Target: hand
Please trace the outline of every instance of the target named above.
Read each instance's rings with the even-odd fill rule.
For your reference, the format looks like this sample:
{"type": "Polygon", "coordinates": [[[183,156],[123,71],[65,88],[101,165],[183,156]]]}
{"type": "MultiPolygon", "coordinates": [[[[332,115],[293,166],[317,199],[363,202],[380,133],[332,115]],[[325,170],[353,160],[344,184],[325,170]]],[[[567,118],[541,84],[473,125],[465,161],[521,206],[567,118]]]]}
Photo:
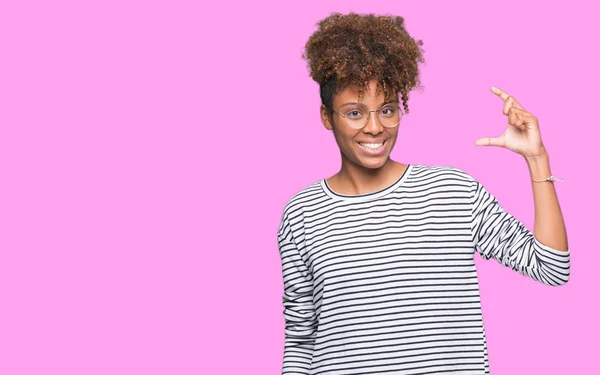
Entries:
{"type": "Polygon", "coordinates": [[[514,98],[502,90],[492,86],[491,91],[497,95],[503,100],[504,104],[502,112],[508,116],[508,126],[504,133],[499,137],[494,138],[488,137],[479,138],[475,141],[475,145],[480,146],[498,146],[506,148],[515,152],[525,157],[537,157],[547,152],[542,142],[541,135],[537,118],[523,108],[514,98]]]}

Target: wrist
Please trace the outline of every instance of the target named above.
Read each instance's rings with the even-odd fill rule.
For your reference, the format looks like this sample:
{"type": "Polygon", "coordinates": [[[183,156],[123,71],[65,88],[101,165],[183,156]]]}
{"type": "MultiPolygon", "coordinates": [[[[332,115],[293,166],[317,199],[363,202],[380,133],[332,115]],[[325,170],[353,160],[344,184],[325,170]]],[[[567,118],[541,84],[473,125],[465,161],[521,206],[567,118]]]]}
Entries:
{"type": "Polygon", "coordinates": [[[530,174],[531,180],[542,180],[552,175],[550,167],[549,154],[545,151],[540,154],[533,156],[526,156],[525,159],[527,163],[530,174]]]}
{"type": "Polygon", "coordinates": [[[535,161],[540,158],[548,158],[549,156],[548,152],[544,146],[542,146],[540,150],[537,154],[533,155],[521,155],[528,161],[535,161]]]}

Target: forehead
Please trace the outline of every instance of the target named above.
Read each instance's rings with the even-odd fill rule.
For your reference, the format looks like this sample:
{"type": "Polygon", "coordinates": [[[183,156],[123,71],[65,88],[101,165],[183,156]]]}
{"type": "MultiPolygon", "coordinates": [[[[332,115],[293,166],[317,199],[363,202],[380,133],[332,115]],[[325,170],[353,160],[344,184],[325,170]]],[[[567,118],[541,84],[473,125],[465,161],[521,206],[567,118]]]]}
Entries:
{"type": "Polygon", "coordinates": [[[378,92],[376,95],[377,88],[376,83],[371,82],[369,86],[369,90],[363,90],[361,98],[359,88],[351,87],[345,88],[339,92],[334,96],[334,103],[340,105],[348,102],[365,103],[374,103],[379,104],[392,99],[397,99],[397,95],[393,95],[393,93],[389,91],[386,94],[381,87],[379,94],[378,92]]]}

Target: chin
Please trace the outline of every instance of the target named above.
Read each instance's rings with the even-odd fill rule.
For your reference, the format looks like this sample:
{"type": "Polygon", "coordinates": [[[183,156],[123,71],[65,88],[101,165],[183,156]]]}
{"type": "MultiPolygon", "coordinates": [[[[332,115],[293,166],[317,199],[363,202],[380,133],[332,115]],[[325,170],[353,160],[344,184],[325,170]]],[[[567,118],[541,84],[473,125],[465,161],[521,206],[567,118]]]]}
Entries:
{"type": "Polygon", "coordinates": [[[377,157],[379,158],[365,159],[358,158],[359,163],[357,163],[365,168],[372,169],[377,169],[382,167],[385,165],[389,158],[388,154],[377,157]]]}

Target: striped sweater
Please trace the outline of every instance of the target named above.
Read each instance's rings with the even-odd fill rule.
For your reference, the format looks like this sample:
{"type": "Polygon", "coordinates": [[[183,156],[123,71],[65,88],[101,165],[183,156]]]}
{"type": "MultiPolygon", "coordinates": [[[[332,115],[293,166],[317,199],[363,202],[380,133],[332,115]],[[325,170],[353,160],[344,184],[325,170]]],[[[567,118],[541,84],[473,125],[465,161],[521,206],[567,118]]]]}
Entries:
{"type": "Polygon", "coordinates": [[[376,192],[358,195],[342,195],[331,190],[324,178],[294,194],[284,207],[277,235],[282,267],[284,290],[282,299],[285,324],[285,342],[282,374],[340,375],[367,374],[489,374],[486,337],[481,310],[479,288],[474,258],[475,250],[485,259],[491,258],[531,279],[552,286],[566,284],[570,274],[570,250],[563,252],[542,244],[525,225],[503,209],[494,196],[469,174],[453,166],[408,165],[406,171],[394,184],[376,192]]]}

